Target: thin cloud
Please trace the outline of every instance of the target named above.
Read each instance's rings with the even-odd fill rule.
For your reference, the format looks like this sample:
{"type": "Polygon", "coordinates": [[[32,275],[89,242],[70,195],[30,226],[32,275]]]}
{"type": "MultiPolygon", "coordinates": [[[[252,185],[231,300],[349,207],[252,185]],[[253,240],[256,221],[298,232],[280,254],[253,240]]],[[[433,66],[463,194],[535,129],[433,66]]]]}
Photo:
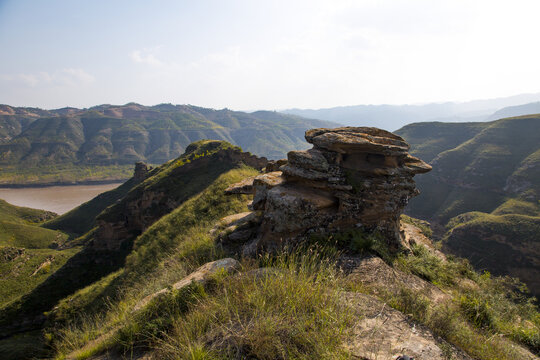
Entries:
{"type": "Polygon", "coordinates": [[[143,49],[141,50],[135,50],[130,53],[130,58],[136,63],[141,63],[160,67],[164,65],[162,61],[158,59],[151,49],[143,49]]]}

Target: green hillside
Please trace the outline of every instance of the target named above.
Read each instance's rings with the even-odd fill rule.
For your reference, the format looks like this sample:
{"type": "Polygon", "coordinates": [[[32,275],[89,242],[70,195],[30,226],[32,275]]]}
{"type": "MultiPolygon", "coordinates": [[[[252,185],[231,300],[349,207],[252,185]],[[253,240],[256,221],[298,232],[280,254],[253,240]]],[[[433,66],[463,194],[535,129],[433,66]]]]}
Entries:
{"type": "Polygon", "coordinates": [[[409,125],[398,131],[411,145],[411,151],[415,156],[438,153],[430,162],[434,170],[416,182],[423,194],[411,201],[409,211],[412,215],[445,223],[451,218],[465,212],[472,211],[490,212],[506,201],[507,197],[521,197],[525,200],[535,202],[540,198],[538,190],[540,157],[538,153],[540,145],[540,115],[530,115],[484,123],[475,124],[475,132],[470,132],[471,124],[454,124],[434,123],[409,125]],[[441,147],[441,136],[449,128],[453,129],[448,136],[451,140],[445,140],[441,147]]]}
{"type": "Polygon", "coordinates": [[[273,159],[283,158],[288,151],[308,147],[303,137],[305,129],[316,127],[334,127],[335,123],[266,111],[247,113],[225,109],[216,110],[187,105],[177,105],[163,104],[149,107],[132,103],[121,106],[102,105],[87,109],[63,109],[46,111],[37,109],[15,108],[3,104],[0,121],[0,184],[64,183],[121,179],[128,179],[129,169],[136,160],[154,164],[160,164],[181,155],[190,143],[203,139],[225,140],[255,154],[273,159]]]}
{"type": "Polygon", "coordinates": [[[535,295],[540,295],[540,264],[537,259],[540,253],[540,115],[527,115],[484,123],[467,124],[453,123],[420,123],[408,125],[398,131],[411,145],[411,154],[426,158],[431,158],[432,172],[418,179],[416,184],[422,193],[410,202],[407,212],[413,216],[432,221],[446,228],[447,233],[443,237],[445,249],[460,256],[467,257],[478,269],[485,269],[497,275],[511,274],[525,281],[535,295]]]}
{"type": "Polygon", "coordinates": [[[62,233],[42,228],[36,225],[57,215],[48,211],[15,206],[10,204],[5,201],[0,199],[0,246],[5,246],[31,248],[46,248],[54,244],[59,244],[65,241],[66,236],[62,233]]]}
{"type": "Polygon", "coordinates": [[[67,241],[67,235],[59,231],[50,230],[40,227],[40,223],[56,216],[56,214],[47,211],[15,206],[0,199],[0,308],[28,293],[45,280],[55,271],[61,267],[78,250],[74,249],[62,251],[56,249],[67,241]]]}
{"type": "MultiPolygon", "coordinates": [[[[530,300],[514,290],[514,281],[475,273],[467,262],[440,254],[415,226],[404,224],[411,249],[408,253],[390,253],[385,240],[357,229],[334,237],[315,237],[293,251],[263,254],[254,258],[243,256],[236,248],[221,243],[218,230],[233,231],[223,217],[246,211],[251,195],[225,195],[225,189],[232,184],[259,173],[265,162],[226,142],[205,140],[188,145],[183,155],[149,171],[137,181],[133,179],[116,189],[99,196],[69,213],[49,221],[44,225],[78,234],[77,223],[90,231],[76,239],[70,238],[64,246],[83,245],[65,250],[65,264],[59,268],[49,264],[51,258],[36,258],[34,272],[21,274],[27,277],[46,272],[54,274],[20,298],[14,298],[0,308],[0,353],[7,359],[49,358],[53,359],[146,358],[165,359],[336,359],[365,358],[370,351],[393,351],[390,341],[400,342],[404,338],[423,336],[419,342],[411,340],[412,346],[438,352],[438,359],[467,358],[462,351],[479,360],[529,358],[540,351],[540,315],[530,300]],[[226,257],[238,259],[236,271],[217,270],[203,282],[189,280],[178,290],[174,285],[204,264],[226,257]],[[375,326],[369,333],[357,331],[367,324],[375,326]],[[359,267],[358,272],[347,270],[347,263],[359,267]],[[382,350],[373,350],[371,342],[376,345],[384,344],[382,350]]],[[[510,202],[498,208],[496,217],[517,209],[533,214],[537,210],[525,202],[510,202]]],[[[430,233],[427,223],[404,217],[409,224],[420,224],[425,234],[430,233]]],[[[21,251],[5,255],[16,261],[26,253],[21,251]]],[[[19,283],[28,283],[20,276],[19,283]]]]}
{"type": "MultiPolygon", "coordinates": [[[[251,165],[262,169],[266,162],[226,142],[214,140],[204,140],[189,145],[183,155],[151,170],[142,182],[129,181],[120,187],[102,195],[56,219],[45,224],[45,226],[76,234],[82,232],[75,227],[78,222],[84,228],[95,227],[79,238],[70,238],[63,247],[85,245],[83,249],[72,257],[50,278],[24,297],[10,304],[0,315],[0,334],[11,331],[11,324],[30,322],[43,312],[50,310],[57,301],[77,290],[123,267],[127,256],[131,253],[135,239],[156,221],[206,189],[216,196],[218,200],[222,199],[221,190],[213,190],[212,185],[224,174],[234,169],[241,168],[251,165]],[[104,211],[95,216],[98,211],[104,207],[104,211]]],[[[23,329],[30,329],[41,324],[37,321],[35,325],[24,325],[23,329]]],[[[210,216],[215,210],[210,208],[205,210],[210,216]]],[[[161,247],[158,252],[166,252],[167,248],[161,247]]],[[[221,180],[220,187],[228,185],[221,180]]],[[[160,254],[154,254],[153,258],[158,259],[160,254]]],[[[186,214],[186,219],[194,220],[186,214]]]]}

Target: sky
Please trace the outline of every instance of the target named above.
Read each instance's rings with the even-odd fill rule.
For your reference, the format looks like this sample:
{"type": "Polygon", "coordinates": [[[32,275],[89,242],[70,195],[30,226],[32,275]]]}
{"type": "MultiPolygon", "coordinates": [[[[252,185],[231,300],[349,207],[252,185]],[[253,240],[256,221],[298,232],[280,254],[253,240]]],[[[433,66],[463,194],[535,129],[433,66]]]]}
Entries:
{"type": "Polygon", "coordinates": [[[318,108],[363,104],[402,104],[481,99],[540,92],[540,54],[538,20],[540,1],[456,0],[388,0],[327,0],[216,0],[178,1],[106,0],[0,0],[0,103],[18,106],[35,106],[44,108],[87,107],[103,103],[122,104],[133,102],[149,105],[161,103],[190,104],[207,107],[243,110],[301,108],[318,108]]]}

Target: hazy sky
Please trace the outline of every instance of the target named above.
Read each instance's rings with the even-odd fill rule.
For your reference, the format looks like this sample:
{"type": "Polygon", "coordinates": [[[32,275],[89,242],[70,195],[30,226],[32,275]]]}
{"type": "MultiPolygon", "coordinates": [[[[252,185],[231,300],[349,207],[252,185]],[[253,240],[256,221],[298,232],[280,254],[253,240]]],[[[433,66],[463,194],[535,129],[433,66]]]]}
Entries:
{"type": "Polygon", "coordinates": [[[0,0],[0,103],[51,108],[70,106],[84,107],[104,103],[122,104],[133,101],[148,105],[166,102],[245,110],[299,107],[317,108],[343,105],[388,103],[392,104],[455,100],[460,101],[540,91],[539,1],[428,0],[424,1],[347,1],[287,0],[205,1],[35,0],[0,0]]]}

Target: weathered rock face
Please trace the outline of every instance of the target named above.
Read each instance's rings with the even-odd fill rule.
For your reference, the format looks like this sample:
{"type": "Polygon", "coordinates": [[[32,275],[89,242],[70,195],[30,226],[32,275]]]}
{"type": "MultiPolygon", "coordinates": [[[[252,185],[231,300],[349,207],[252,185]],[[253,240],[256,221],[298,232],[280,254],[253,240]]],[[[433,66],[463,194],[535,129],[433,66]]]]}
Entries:
{"type": "Polygon", "coordinates": [[[138,181],[141,181],[145,179],[151,169],[146,163],[142,162],[136,162],[135,165],[134,173],[133,177],[138,181]]]}
{"type": "Polygon", "coordinates": [[[245,193],[250,191],[254,192],[253,209],[263,211],[258,237],[248,249],[270,248],[306,237],[312,232],[331,233],[354,227],[362,228],[367,231],[378,231],[387,238],[391,249],[398,249],[402,243],[399,228],[399,217],[410,198],[418,194],[413,178],[415,174],[428,172],[432,168],[422,161],[408,154],[408,145],[401,137],[381,129],[365,127],[345,127],[333,129],[313,129],[306,132],[306,140],[314,145],[312,149],[304,151],[292,151],[288,153],[288,161],[276,171],[261,175],[228,189],[228,193],[245,193]]]}
{"type": "Polygon", "coordinates": [[[97,250],[110,250],[115,251],[129,245],[130,241],[143,232],[157,220],[173,210],[190,197],[202,190],[223,172],[243,164],[260,170],[266,166],[267,160],[236,149],[227,149],[219,151],[212,155],[195,158],[188,163],[173,170],[165,177],[151,186],[135,188],[119,202],[114,205],[96,219],[97,228],[93,239],[87,247],[97,250]],[[192,192],[182,190],[183,184],[194,183],[192,192]],[[215,173],[213,177],[206,174],[215,173]],[[220,168],[221,172],[215,169],[220,168]],[[169,180],[177,179],[173,182],[169,180]]]}

